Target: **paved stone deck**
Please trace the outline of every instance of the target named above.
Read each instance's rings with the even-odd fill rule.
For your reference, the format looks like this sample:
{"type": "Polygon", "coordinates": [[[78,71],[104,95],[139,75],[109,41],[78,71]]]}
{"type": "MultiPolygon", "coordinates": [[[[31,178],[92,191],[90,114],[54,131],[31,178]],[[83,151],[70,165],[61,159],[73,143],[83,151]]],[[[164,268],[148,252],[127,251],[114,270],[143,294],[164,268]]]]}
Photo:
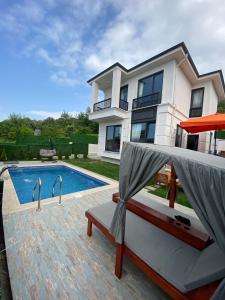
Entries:
{"type": "Polygon", "coordinates": [[[84,215],[87,209],[111,200],[111,193],[117,191],[116,187],[109,188],[84,195],[80,198],[66,200],[63,207],[59,207],[56,202],[43,206],[41,212],[36,212],[35,208],[20,210],[4,215],[4,227],[9,271],[13,298],[26,300],[31,299],[92,299],[135,299],[139,300],[144,299],[159,300],[170,299],[162,290],[153,283],[126,258],[124,264],[124,275],[120,281],[114,275],[115,250],[107,240],[94,228],[92,237],[88,238],[86,234],[87,221],[84,215]]]}

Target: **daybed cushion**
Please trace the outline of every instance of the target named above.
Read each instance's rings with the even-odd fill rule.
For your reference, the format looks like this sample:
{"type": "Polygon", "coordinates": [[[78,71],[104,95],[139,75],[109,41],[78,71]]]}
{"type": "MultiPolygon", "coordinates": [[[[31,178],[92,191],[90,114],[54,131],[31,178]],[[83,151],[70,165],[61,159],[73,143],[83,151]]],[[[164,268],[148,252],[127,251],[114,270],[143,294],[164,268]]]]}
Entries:
{"type": "Polygon", "coordinates": [[[191,271],[188,276],[185,286],[187,289],[191,290],[222,278],[225,277],[225,254],[220,249],[215,242],[201,252],[191,271]]]}
{"type": "Polygon", "coordinates": [[[195,262],[199,255],[199,250],[194,248],[157,227],[141,218],[127,211],[125,238],[125,245],[131,250],[153,269],[174,286],[185,294],[188,290],[184,285],[192,264],[195,262]]]}
{"type": "MultiPolygon", "coordinates": [[[[201,286],[205,284],[205,274],[204,270],[197,276],[197,269],[195,265],[198,260],[200,268],[204,266],[204,258],[201,263],[200,254],[203,253],[155,226],[127,210],[126,219],[125,244],[131,250],[154,270],[179,290],[184,293],[201,286]],[[190,273],[193,273],[193,277],[191,277],[190,273]],[[189,279],[187,286],[187,279],[189,279]],[[190,279],[194,279],[191,282],[190,279]]],[[[89,213],[93,216],[103,225],[108,229],[109,229],[116,205],[113,201],[107,203],[89,210],[89,213]]],[[[218,266],[217,264],[215,269],[213,263],[209,265],[210,271],[206,266],[206,271],[216,278],[216,280],[220,274],[220,278],[224,277],[223,268],[218,266]]],[[[211,261],[215,259],[214,256],[219,254],[217,253],[212,254],[210,250],[211,256],[210,255],[211,261]]],[[[208,259],[205,251],[205,260],[208,259]]],[[[210,278],[214,281],[214,277],[207,277],[210,278]]],[[[208,249],[207,247],[204,251],[208,249]]]]}

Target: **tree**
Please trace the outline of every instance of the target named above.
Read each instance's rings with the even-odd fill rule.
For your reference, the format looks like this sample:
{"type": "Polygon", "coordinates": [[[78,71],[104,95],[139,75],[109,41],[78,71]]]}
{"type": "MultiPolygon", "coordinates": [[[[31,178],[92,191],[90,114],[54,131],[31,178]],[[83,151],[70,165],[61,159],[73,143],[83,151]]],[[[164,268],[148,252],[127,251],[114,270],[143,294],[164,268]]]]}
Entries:
{"type": "Polygon", "coordinates": [[[225,113],[225,99],[223,100],[218,103],[217,112],[221,113],[225,113]]]}
{"type": "Polygon", "coordinates": [[[81,133],[98,134],[98,123],[89,120],[88,115],[90,111],[88,107],[85,113],[81,113],[76,116],[73,116],[68,113],[64,111],[58,119],[48,118],[39,121],[28,118],[14,113],[10,115],[8,119],[0,122],[0,138],[7,141],[15,141],[18,134],[25,135],[33,135],[35,129],[41,129],[41,135],[51,137],[70,137],[74,133],[81,133]]]}

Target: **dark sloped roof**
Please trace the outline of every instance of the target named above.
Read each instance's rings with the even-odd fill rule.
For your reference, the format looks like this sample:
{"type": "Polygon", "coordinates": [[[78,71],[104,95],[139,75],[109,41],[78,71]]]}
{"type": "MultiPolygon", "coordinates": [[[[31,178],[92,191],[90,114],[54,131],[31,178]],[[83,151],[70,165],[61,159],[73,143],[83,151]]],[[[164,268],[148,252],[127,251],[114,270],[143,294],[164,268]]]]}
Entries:
{"type": "Polygon", "coordinates": [[[217,74],[219,74],[223,87],[225,94],[225,86],[224,79],[223,75],[222,70],[216,70],[208,73],[200,74],[199,73],[187,48],[184,42],[182,42],[178,44],[154,56],[148,59],[141,63],[140,63],[129,69],[126,68],[118,62],[117,62],[101,72],[96,75],[87,81],[87,83],[89,83],[100,76],[109,71],[117,66],[121,68],[123,70],[128,73],[138,68],[147,64],[152,61],[161,57],[181,47],[183,50],[186,55],[187,53],[187,57],[195,73],[198,78],[203,78],[201,77],[217,74]]]}

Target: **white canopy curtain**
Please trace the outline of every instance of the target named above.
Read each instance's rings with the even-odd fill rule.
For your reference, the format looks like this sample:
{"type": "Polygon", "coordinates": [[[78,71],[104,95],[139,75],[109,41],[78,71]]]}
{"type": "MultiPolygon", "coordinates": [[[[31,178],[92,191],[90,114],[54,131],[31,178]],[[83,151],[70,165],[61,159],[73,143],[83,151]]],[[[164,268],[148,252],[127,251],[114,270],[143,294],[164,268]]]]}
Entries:
{"type": "MultiPolygon", "coordinates": [[[[223,251],[225,251],[225,162],[224,158],[202,153],[180,148],[154,145],[148,144],[124,143],[121,157],[120,170],[119,192],[121,198],[116,208],[111,225],[110,231],[115,237],[117,243],[123,243],[124,238],[126,214],[126,204],[129,199],[142,189],[155,174],[169,161],[173,163],[176,172],[184,190],[191,204],[199,218],[214,240],[223,251]]],[[[225,299],[225,280],[224,278],[214,297],[214,300],[225,299]]]]}

